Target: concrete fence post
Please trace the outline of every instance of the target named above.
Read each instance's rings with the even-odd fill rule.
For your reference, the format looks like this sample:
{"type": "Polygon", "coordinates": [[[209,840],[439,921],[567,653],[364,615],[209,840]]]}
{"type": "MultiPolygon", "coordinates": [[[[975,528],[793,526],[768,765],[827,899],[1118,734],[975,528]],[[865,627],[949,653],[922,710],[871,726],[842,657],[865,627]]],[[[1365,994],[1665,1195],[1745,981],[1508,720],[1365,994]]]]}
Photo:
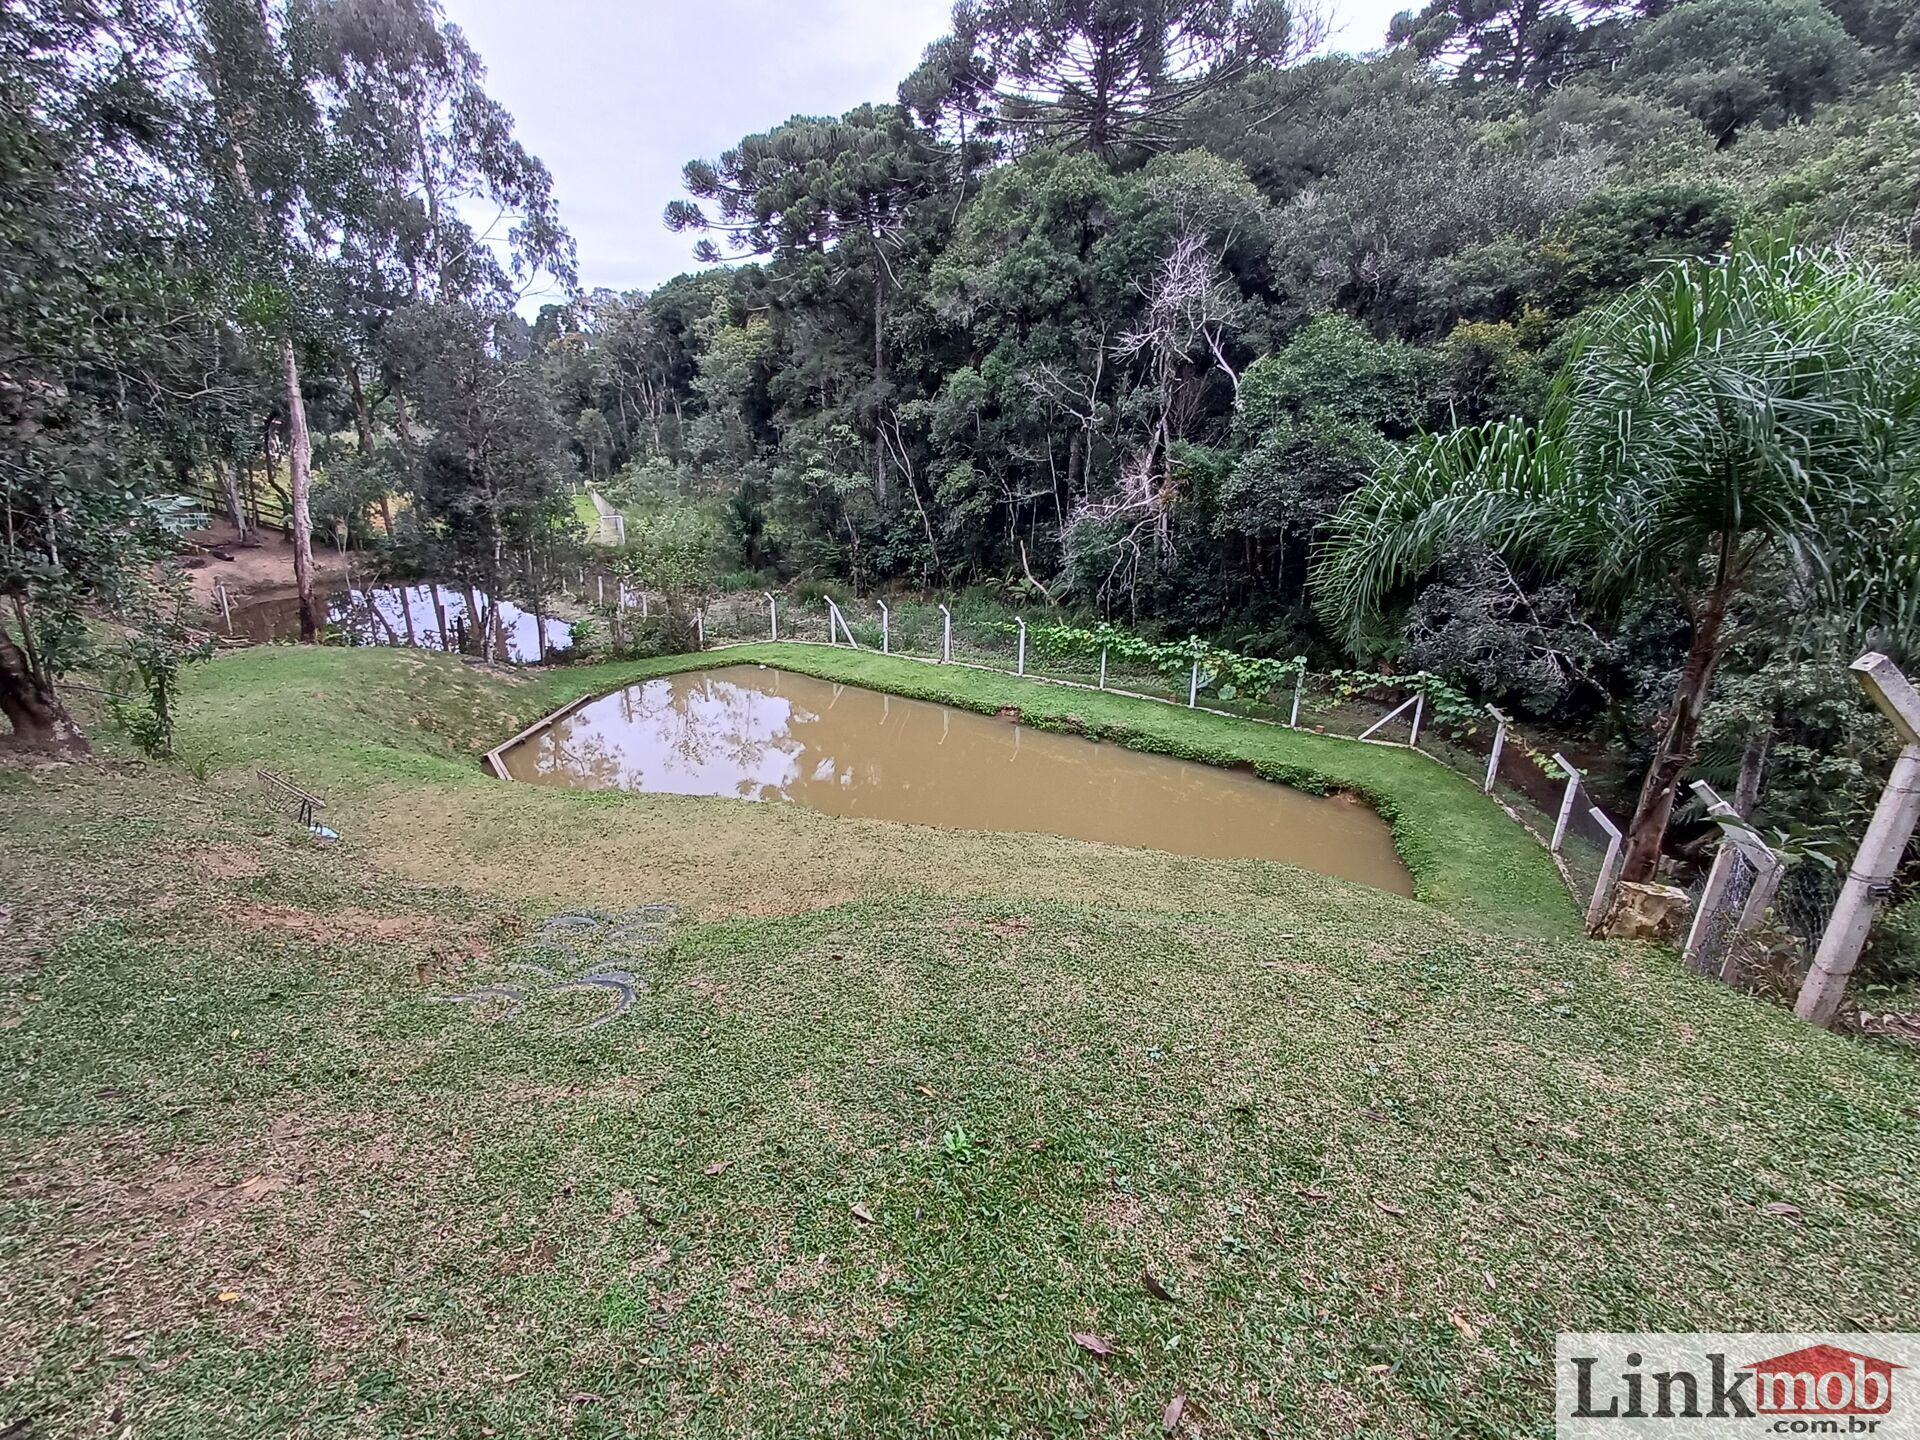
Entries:
{"type": "Polygon", "coordinates": [[[1196,659],[1191,666],[1188,708],[1195,708],[1197,701],[1197,693],[1199,682],[1199,665],[1196,659]]]}
{"type": "Polygon", "coordinates": [[[227,633],[232,636],[234,630],[230,599],[225,582],[221,581],[216,584],[216,592],[220,607],[224,617],[227,633]]]}
{"type": "Polygon", "coordinates": [[[942,663],[951,663],[952,635],[952,620],[949,608],[945,604],[938,606],[943,616],[942,663]]]}
{"type": "Polygon", "coordinates": [[[1496,721],[1496,731],[1489,757],[1485,780],[1483,784],[1483,793],[1491,795],[1495,788],[1507,731],[1507,720],[1497,709],[1490,705],[1486,708],[1496,721]]]}
{"type": "Polygon", "coordinates": [[[604,576],[595,576],[596,594],[596,603],[603,605],[605,604],[604,593],[604,576]]]}
{"type": "Polygon", "coordinates": [[[882,654],[890,654],[890,609],[884,602],[877,602],[881,611],[882,619],[882,654]]]}
{"type": "Polygon", "coordinates": [[[704,650],[706,644],[704,630],[704,607],[696,609],[695,616],[696,628],[697,650],[704,650]]]}
{"type": "Polygon", "coordinates": [[[1100,653],[1098,688],[1104,690],[1106,687],[1108,652],[1108,648],[1103,646],[1100,653]]]}
{"type": "Polygon", "coordinates": [[[1920,694],[1887,656],[1870,652],[1854,662],[1851,669],[1904,743],[1846,879],[1797,1000],[1795,1013],[1817,1025],[1830,1025],[1843,1000],[1852,973],[1920,817],[1920,694]]]}
{"type": "Polygon", "coordinates": [[[1559,854],[1573,809],[1582,784],[1582,774],[1561,754],[1557,752],[1551,757],[1569,775],[1550,845],[1550,853],[1559,854]]]}
{"type": "Polygon", "coordinates": [[[1297,730],[1306,670],[1303,664],[1297,673],[1288,726],[1297,730]]]}
{"type": "Polygon", "coordinates": [[[1417,748],[1421,730],[1424,713],[1424,693],[1416,695],[1414,711],[1411,724],[1411,731],[1409,743],[1409,748],[1417,748]]]}
{"type": "Polygon", "coordinates": [[[769,610],[770,641],[778,641],[777,607],[775,598],[772,592],[762,591],[767,601],[769,610]]]}
{"type": "Polygon", "coordinates": [[[1589,807],[1590,818],[1610,837],[1585,918],[1589,933],[1597,933],[1605,918],[1608,905],[1611,898],[1622,845],[1622,832],[1596,807],[1589,807]]]}
{"type": "Polygon", "coordinates": [[[1026,661],[1027,627],[1025,621],[1017,618],[1016,623],[1018,630],[1016,668],[1016,674],[1024,676],[1026,661]]]}

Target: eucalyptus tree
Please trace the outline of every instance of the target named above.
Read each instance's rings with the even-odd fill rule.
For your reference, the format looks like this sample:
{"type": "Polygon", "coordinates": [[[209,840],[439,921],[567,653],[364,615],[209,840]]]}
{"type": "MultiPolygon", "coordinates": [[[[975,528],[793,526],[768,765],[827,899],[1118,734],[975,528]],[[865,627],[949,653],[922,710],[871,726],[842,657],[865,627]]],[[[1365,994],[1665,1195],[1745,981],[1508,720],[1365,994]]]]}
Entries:
{"type": "Polygon", "coordinates": [[[484,306],[510,306],[544,284],[571,291],[577,278],[573,242],[558,216],[549,171],[515,138],[512,116],[484,90],[485,67],[459,28],[447,21],[437,0],[294,0],[293,19],[313,56],[314,87],[331,140],[352,163],[340,215],[343,250],[358,254],[393,303],[462,298],[484,306]],[[493,207],[496,219],[480,233],[463,216],[477,205],[493,207]]]}
{"type": "Polygon", "coordinates": [[[311,536],[312,443],[296,338],[304,296],[319,264],[314,242],[316,216],[327,212],[338,173],[313,97],[307,57],[262,0],[195,0],[196,66],[208,100],[200,133],[229,248],[235,255],[249,291],[246,312],[270,337],[278,360],[290,497],[289,516],[302,640],[315,640],[322,615],[314,593],[311,536]]]}
{"type": "Polygon", "coordinates": [[[1691,632],[1687,652],[1658,732],[1627,837],[1623,875],[1634,881],[1652,877],[1683,773],[1693,758],[1703,708],[1734,617],[1771,559],[1790,565],[1814,584],[1842,580],[1873,546],[1909,556],[1920,548],[1910,496],[1920,464],[1920,296],[1837,254],[1743,247],[1722,261],[1681,264],[1594,315],[1534,424],[1506,420],[1422,438],[1398,452],[1333,520],[1316,581],[1324,613],[1350,636],[1455,544],[1476,542],[1546,574],[1572,574],[1601,598],[1664,592],[1683,608],[1691,632]]]}
{"type": "Polygon", "coordinates": [[[419,457],[404,388],[394,367],[381,364],[383,328],[401,306],[455,300],[489,311],[510,307],[537,290],[553,286],[570,295],[575,285],[574,243],[559,219],[548,171],[514,136],[512,117],[484,91],[484,66],[458,27],[446,21],[438,0],[290,0],[289,21],[312,65],[311,91],[341,172],[326,225],[332,239],[325,276],[331,292],[321,297],[331,354],[350,391],[363,459],[375,448],[376,432],[362,371],[377,367],[385,379],[401,444],[398,469],[409,473],[419,457]],[[495,218],[482,232],[465,216],[487,206],[495,218]]]}

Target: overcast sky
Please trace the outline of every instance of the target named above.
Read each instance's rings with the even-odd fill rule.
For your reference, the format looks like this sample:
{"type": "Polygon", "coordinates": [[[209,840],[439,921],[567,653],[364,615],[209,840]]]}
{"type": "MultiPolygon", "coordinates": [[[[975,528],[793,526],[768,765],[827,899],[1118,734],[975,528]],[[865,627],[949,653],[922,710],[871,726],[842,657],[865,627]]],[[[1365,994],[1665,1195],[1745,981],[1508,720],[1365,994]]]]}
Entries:
{"type": "MultiPolygon", "coordinates": [[[[667,232],[660,217],[667,202],[683,195],[679,174],[688,158],[715,156],[746,134],[762,131],[796,114],[835,114],[868,100],[890,100],[929,42],[945,33],[952,0],[539,0],[443,0],[450,19],[462,26],[488,67],[488,91],[515,116],[518,136],[551,170],[562,217],[578,241],[581,281],[586,287],[649,288],[690,268],[693,237],[667,232]]],[[[1410,0],[1332,0],[1336,48],[1362,51],[1379,46],[1391,15],[1410,0]]]]}

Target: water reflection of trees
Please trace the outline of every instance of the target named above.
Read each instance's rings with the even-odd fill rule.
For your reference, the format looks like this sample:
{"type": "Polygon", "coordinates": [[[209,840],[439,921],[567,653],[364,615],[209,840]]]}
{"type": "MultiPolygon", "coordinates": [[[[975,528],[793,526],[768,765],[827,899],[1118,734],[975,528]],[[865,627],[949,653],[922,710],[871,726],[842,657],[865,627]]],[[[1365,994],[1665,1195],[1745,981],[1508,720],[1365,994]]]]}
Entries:
{"type": "MultiPolygon", "coordinates": [[[[331,596],[327,623],[350,644],[428,648],[468,654],[502,662],[527,663],[542,659],[542,636],[547,655],[571,647],[570,626],[563,620],[536,615],[508,600],[499,600],[470,586],[421,584],[354,587],[331,596]]],[[[256,627],[267,631],[254,638],[284,638],[277,602],[260,602],[242,610],[239,621],[246,625],[254,614],[262,618],[256,627]]]]}
{"type": "Polygon", "coordinates": [[[561,780],[586,786],[765,800],[787,795],[800,775],[805,749],[792,732],[797,708],[786,698],[707,675],[646,681],[576,710],[527,743],[526,757],[512,757],[514,771],[526,778],[561,780]]]}

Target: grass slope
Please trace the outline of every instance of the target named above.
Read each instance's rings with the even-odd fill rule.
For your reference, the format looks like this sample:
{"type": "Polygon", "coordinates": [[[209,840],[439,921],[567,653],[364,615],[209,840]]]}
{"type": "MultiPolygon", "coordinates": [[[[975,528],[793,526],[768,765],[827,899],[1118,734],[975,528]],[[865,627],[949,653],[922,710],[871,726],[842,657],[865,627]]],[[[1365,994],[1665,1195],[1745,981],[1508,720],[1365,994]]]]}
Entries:
{"type": "MultiPolygon", "coordinates": [[[[978,837],[810,816],[787,807],[537,791],[482,778],[473,754],[580,685],[601,688],[634,672],[501,678],[427,655],[279,650],[223,658],[195,678],[182,739],[190,756],[218,749],[210,779],[137,763],[0,772],[0,1425],[32,1415],[43,1434],[237,1435],[1147,1435],[1173,1395],[1190,1398],[1184,1434],[1547,1435],[1551,1337],[1559,1328],[1916,1328],[1920,1141],[1911,1057],[1841,1041],[1688,975],[1661,953],[1524,933],[1547,914],[1507,903],[1508,934],[1434,907],[1268,865],[1187,862],[1039,837],[978,837]],[[629,1017],[581,1034],[593,996],[548,994],[507,1020],[435,1000],[453,990],[616,958],[649,982],[629,1017]],[[578,954],[558,957],[541,923],[584,893],[611,908],[662,900],[683,907],[669,944],[636,951],[602,924],[577,927],[578,954]],[[323,849],[253,800],[251,766],[281,762],[329,794],[344,843],[323,849]],[[1073,1343],[1076,1331],[1114,1342],[1104,1360],[1073,1343]]],[[[1325,743],[1262,755],[1395,800],[1400,829],[1432,823],[1385,750],[1325,743]]],[[[1181,728],[1092,705],[1047,713],[1226,752],[1244,726],[1181,728]]],[[[904,690],[918,674],[862,660],[868,678],[904,690]]],[[[938,674],[989,707],[998,685],[938,674]]]]}

